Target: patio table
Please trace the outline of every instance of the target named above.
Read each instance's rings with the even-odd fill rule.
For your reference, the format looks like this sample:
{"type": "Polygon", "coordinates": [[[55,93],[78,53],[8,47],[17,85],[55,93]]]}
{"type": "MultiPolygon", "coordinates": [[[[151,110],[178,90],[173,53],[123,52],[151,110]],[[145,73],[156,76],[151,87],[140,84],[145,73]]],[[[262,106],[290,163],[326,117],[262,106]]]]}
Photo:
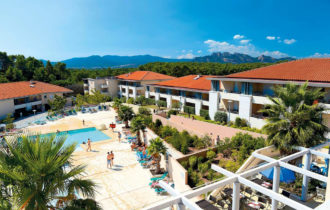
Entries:
{"type": "Polygon", "coordinates": [[[261,207],[260,203],[255,201],[251,201],[253,202],[249,202],[248,205],[250,207],[256,209],[260,209],[261,207]]]}

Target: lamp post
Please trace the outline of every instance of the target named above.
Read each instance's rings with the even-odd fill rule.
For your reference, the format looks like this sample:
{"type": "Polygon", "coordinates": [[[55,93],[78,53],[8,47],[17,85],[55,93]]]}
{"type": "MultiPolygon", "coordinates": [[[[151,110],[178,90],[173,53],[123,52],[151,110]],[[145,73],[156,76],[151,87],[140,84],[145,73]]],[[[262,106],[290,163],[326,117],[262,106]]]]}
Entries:
{"type": "Polygon", "coordinates": [[[231,104],[233,101],[232,100],[228,100],[228,107],[229,105],[228,110],[228,125],[230,121],[230,114],[231,108],[231,104]]]}

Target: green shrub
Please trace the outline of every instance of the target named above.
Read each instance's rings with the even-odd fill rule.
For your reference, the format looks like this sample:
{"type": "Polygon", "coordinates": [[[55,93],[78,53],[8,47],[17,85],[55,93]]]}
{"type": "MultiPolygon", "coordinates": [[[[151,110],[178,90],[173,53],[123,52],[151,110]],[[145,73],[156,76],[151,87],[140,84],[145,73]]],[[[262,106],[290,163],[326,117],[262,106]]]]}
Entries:
{"type": "Polygon", "coordinates": [[[184,142],[181,142],[181,147],[180,151],[184,154],[187,154],[189,152],[188,145],[186,141],[182,141],[184,142]]]}
{"type": "Polygon", "coordinates": [[[208,171],[207,179],[211,181],[214,180],[215,176],[215,174],[214,170],[211,169],[209,170],[208,171]]]}
{"type": "Polygon", "coordinates": [[[139,114],[144,115],[150,116],[151,115],[151,111],[147,108],[143,107],[139,107],[138,112],[139,114]]]}
{"type": "Polygon", "coordinates": [[[173,136],[174,132],[173,132],[174,130],[169,126],[164,126],[161,128],[160,135],[163,139],[164,138],[169,136],[173,136]]]}
{"type": "Polygon", "coordinates": [[[158,100],[157,102],[156,100],[156,104],[159,108],[162,107],[167,107],[167,102],[166,101],[158,100]]]}
{"type": "Polygon", "coordinates": [[[181,103],[176,101],[174,103],[173,101],[171,108],[174,109],[179,110],[181,107],[181,103]]]}
{"type": "Polygon", "coordinates": [[[219,112],[219,111],[215,113],[214,120],[218,122],[225,123],[227,123],[227,118],[228,118],[226,113],[224,112],[219,112]]]}
{"type": "Polygon", "coordinates": [[[155,123],[155,127],[158,128],[160,128],[162,125],[162,121],[158,119],[156,119],[155,123]]]}
{"type": "Polygon", "coordinates": [[[146,96],[140,95],[142,96],[138,96],[135,101],[136,103],[143,106],[144,104],[145,106],[147,101],[145,97],[146,96]]]}
{"type": "Polygon", "coordinates": [[[200,109],[200,116],[204,117],[206,121],[207,120],[210,120],[209,113],[209,111],[204,109],[200,109]]]}
{"type": "Polygon", "coordinates": [[[191,114],[195,114],[195,108],[190,106],[184,106],[184,112],[190,115],[191,114]]]}
{"type": "Polygon", "coordinates": [[[155,105],[156,103],[155,104],[155,99],[150,98],[146,98],[146,104],[149,105],[155,105]]]}
{"type": "Polygon", "coordinates": [[[134,98],[128,98],[127,101],[128,104],[134,104],[135,101],[134,98]]]}
{"type": "Polygon", "coordinates": [[[126,103],[127,99],[125,96],[122,96],[120,99],[121,103],[126,103]]]}
{"type": "Polygon", "coordinates": [[[207,159],[212,161],[216,156],[216,153],[212,150],[208,150],[210,151],[207,151],[206,157],[207,159]]]}
{"type": "Polygon", "coordinates": [[[189,163],[189,166],[194,169],[196,167],[197,161],[197,157],[196,156],[193,156],[189,157],[189,161],[188,159],[189,163]]]}
{"type": "Polygon", "coordinates": [[[181,164],[186,170],[188,167],[188,161],[182,161],[181,164]]]}
{"type": "Polygon", "coordinates": [[[199,164],[198,167],[198,171],[202,173],[201,174],[207,173],[206,172],[209,168],[207,163],[201,163],[203,164],[199,164]]]}
{"type": "Polygon", "coordinates": [[[174,109],[170,110],[167,114],[167,116],[169,119],[171,115],[177,115],[178,111],[176,110],[172,110],[174,109]]]}
{"type": "Polygon", "coordinates": [[[212,140],[210,136],[206,135],[201,138],[195,139],[195,142],[194,140],[193,144],[197,149],[201,149],[206,148],[206,147],[211,145],[212,140]]]}
{"type": "Polygon", "coordinates": [[[199,156],[198,159],[198,164],[200,164],[204,162],[204,157],[203,156],[199,156]]]}
{"type": "Polygon", "coordinates": [[[248,127],[247,120],[237,117],[235,120],[234,125],[238,127],[238,128],[243,127],[248,127]]]}

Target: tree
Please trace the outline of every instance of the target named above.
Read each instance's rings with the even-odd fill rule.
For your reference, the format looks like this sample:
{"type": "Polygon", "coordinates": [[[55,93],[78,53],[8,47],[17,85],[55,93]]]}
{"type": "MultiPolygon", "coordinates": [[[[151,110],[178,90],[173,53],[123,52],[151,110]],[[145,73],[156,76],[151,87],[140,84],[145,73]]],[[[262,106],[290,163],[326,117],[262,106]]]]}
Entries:
{"type": "Polygon", "coordinates": [[[153,156],[153,157],[156,162],[156,173],[158,173],[160,172],[160,168],[161,154],[165,155],[167,150],[167,149],[164,144],[162,140],[158,137],[157,138],[150,141],[150,144],[148,148],[148,153],[153,156]]]}
{"type": "Polygon", "coordinates": [[[63,110],[63,107],[64,109],[66,103],[66,99],[63,97],[56,95],[55,94],[55,98],[52,100],[48,100],[48,102],[50,106],[52,111],[58,112],[62,110],[63,110]]]}
{"type": "Polygon", "coordinates": [[[176,102],[176,101],[172,103],[172,108],[176,110],[180,110],[181,106],[181,103],[180,102],[176,102]]]}
{"type": "Polygon", "coordinates": [[[147,108],[143,107],[139,107],[138,112],[140,113],[138,114],[149,116],[151,115],[151,111],[147,108]]]}
{"type": "Polygon", "coordinates": [[[142,95],[136,98],[137,105],[138,104],[142,106],[146,104],[146,100],[145,96],[142,95]]]}
{"type": "Polygon", "coordinates": [[[20,70],[15,67],[10,66],[7,70],[5,74],[7,79],[12,82],[17,81],[25,80],[24,79],[23,74],[21,70],[20,70]]]}
{"type": "Polygon", "coordinates": [[[215,113],[214,120],[221,123],[225,123],[227,122],[227,118],[228,118],[226,113],[222,112],[219,112],[219,111],[215,113]]]}
{"type": "Polygon", "coordinates": [[[159,110],[161,107],[166,107],[167,105],[167,103],[166,102],[161,100],[157,100],[156,103],[156,104],[158,107],[159,110]]]}
{"type": "Polygon", "coordinates": [[[267,123],[262,129],[268,134],[268,140],[270,144],[274,144],[282,152],[286,153],[291,152],[294,146],[298,146],[311,147],[319,144],[325,140],[324,134],[328,131],[328,128],[322,124],[322,113],[326,110],[323,106],[313,102],[325,96],[324,95],[320,88],[309,88],[307,82],[303,85],[288,84],[284,87],[278,86],[274,87],[275,98],[268,97],[272,102],[272,104],[268,105],[260,111],[268,116],[267,123]]]}
{"type": "Polygon", "coordinates": [[[137,136],[138,144],[141,145],[141,141],[140,132],[141,130],[142,132],[143,133],[146,127],[145,121],[143,117],[141,116],[137,116],[133,118],[131,122],[131,131],[137,134],[137,136]]]}
{"type": "Polygon", "coordinates": [[[119,107],[118,114],[119,118],[125,122],[125,127],[127,128],[129,127],[128,122],[130,120],[134,117],[134,113],[131,107],[123,105],[119,107]]]}
{"type": "Polygon", "coordinates": [[[114,98],[113,108],[118,109],[119,109],[122,104],[122,101],[118,98],[114,98]]]}
{"type": "Polygon", "coordinates": [[[80,165],[76,166],[71,165],[72,156],[77,144],[64,145],[66,138],[65,136],[59,136],[55,137],[55,135],[48,137],[23,135],[14,139],[6,139],[9,150],[0,150],[0,163],[1,167],[0,174],[0,178],[1,182],[6,184],[6,188],[1,188],[1,194],[6,196],[6,192],[10,187],[12,194],[8,199],[16,209],[56,209],[56,201],[69,209],[73,209],[71,205],[77,201],[76,193],[79,193],[88,198],[93,198],[95,194],[95,189],[96,185],[91,180],[79,178],[85,172],[85,167],[80,165]]]}
{"type": "Polygon", "coordinates": [[[8,113],[5,119],[3,119],[3,123],[6,124],[6,129],[9,130],[14,128],[14,123],[13,125],[14,118],[13,118],[11,113],[8,113]]]}

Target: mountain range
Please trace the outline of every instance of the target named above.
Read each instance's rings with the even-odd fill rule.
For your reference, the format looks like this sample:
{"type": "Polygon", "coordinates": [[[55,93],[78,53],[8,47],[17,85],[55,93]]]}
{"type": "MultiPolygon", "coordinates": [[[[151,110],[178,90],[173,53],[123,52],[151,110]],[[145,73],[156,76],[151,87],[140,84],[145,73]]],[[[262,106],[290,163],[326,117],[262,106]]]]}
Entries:
{"type": "MultiPolygon", "coordinates": [[[[250,63],[259,62],[272,63],[285,60],[295,60],[291,57],[279,58],[275,58],[268,56],[262,55],[258,57],[253,57],[249,55],[245,54],[238,53],[220,52],[215,52],[210,55],[204,56],[196,57],[192,59],[175,59],[159,57],[160,56],[144,55],[128,56],[108,55],[102,56],[94,55],[87,57],[78,57],[60,61],[66,64],[68,68],[89,68],[87,69],[96,68],[105,68],[109,67],[114,68],[130,68],[137,67],[140,65],[152,62],[206,62],[229,63],[237,64],[244,63],[250,63]]],[[[45,59],[41,61],[46,62],[45,59]]]]}

